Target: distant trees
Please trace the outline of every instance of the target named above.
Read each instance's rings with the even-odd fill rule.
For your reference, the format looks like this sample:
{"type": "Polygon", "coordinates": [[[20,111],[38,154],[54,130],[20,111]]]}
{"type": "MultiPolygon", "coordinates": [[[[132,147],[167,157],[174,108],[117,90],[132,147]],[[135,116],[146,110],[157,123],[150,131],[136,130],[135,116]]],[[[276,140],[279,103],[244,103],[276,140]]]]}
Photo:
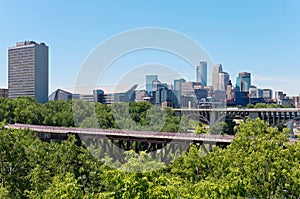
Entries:
{"type": "Polygon", "coordinates": [[[290,106],[283,106],[279,104],[272,104],[262,103],[258,103],[254,105],[253,104],[249,104],[248,103],[247,108],[293,108],[290,106]]]}
{"type": "Polygon", "coordinates": [[[56,101],[50,101],[44,104],[39,104],[34,98],[28,97],[21,97],[15,100],[0,98],[0,121],[4,121],[8,123],[18,123],[42,125],[72,127],[76,126],[94,128],[112,128],[136,130],[157,131],[177,132],[180,130],[181,132],[186,130],[184,122],[181,122],[181,119],[175,116],[175,112],[171,108],[162,109],[159,107],[154,106],[149,102],[143,102],[117,103],[110,106],[104,105],[96,102],[92,103],[80,100],[56,101]]]}

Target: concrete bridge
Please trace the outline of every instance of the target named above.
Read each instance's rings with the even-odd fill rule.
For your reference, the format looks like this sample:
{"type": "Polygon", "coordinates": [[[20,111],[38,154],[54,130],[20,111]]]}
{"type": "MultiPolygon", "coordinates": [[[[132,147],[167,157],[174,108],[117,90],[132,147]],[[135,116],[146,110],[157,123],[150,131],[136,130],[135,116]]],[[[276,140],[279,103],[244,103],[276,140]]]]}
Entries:
{"type": "Polygon", "coordinates": [[[174,109],[177,116],[181,116],[185,115],[191,117],[198,118],[199,120],[208,124],[211,124],[219,121],[223,121],[226,116],[235,116],[236,118],[245,119],[248,117],[252,119],[259,118],[268,122],[272,125],[280,124],[285,121],[296,120],[300,119],[300,108],[210,108],[204,109],[174,109]]]}

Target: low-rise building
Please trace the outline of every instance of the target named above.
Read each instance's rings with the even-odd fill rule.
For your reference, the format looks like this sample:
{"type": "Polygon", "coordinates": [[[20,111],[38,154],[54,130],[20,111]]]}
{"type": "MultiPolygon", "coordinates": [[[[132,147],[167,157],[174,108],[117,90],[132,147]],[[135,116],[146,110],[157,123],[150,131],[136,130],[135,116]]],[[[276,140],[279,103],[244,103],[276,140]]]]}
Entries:
{"type": "Polygon", "coordinates": [[[136,91],[136,89],[138,85],[131,86],[127,85],[117,85],[115,86],[101,86],[100,88],[93,90],[94,96],[94,101],[96,101],[105,104],[112,104],[118,102],[126,102],[135,101],[136,91]]]}
{"type": "Polygon", "coordinates": [[[6,89],[2,88],[1,90],[0,88],[0,97],[7,98],[8,96],[8,89],[6,89]]]}
{"type": "Polygon", "coordinates": [[[79,99],[80,97],[80,95],[78,94],[74,94],[70,92],[60,89],[55,90],[51,95],[50,93],[49,100],[50,101],[64,100],[63,101],[74,99],[79,99]]]}
{"type": "Polygon", "coordinates": [[[263,98],[267,100],[271,100],[273,97],[273,91],[270,89],[263,89],[263,98]]]}

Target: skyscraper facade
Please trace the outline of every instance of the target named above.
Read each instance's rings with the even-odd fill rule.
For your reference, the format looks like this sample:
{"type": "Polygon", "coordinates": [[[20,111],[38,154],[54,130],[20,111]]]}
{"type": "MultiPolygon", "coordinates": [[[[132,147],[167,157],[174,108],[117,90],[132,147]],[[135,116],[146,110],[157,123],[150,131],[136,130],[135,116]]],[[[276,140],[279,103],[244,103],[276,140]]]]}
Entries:
{"type": "Polygon", "coordinates": [[[184,79],[175,79],[174,82],[174,93],[177,98],[177,100],[180,106],[181,100],[182,87],[182,83],[186,82],[186,80],[184,79]]]}
{"type": "Polygon", "coordinates": [[[251,73],[245,72],[240,72],[238,76],[236,82],[236,91],[241,92],[248,92],[251,86],[251,73]]]}
{"type": "Polygon", "coordinates": [[[184,79],[175,79],[174,82],[174,91],[180,91],[181,92],[182,87],[182,83],[187,81],[184,79]]]}
{"type": "Polygon", "coordinates": [[[200,83],[201,83],[202,86],[207,86],[207,62],[201,61],[199,65],[196,68],[196,81],[200,83]]]}
{"type": "Polygon", "coordinates": [[[43,103],[48,101],[48,47],[43,43],[39,44],[33,41],[27,41],[23,42],[18,42],[15,46],[8,48],[8,98],[16,98],[22,96],[31,96],[35,98],[38,102],[43,103]]]}
{"type": "Polygon", "coordinates": [[[146,75],[146,90],[148,93],[152,93],[152,84],[154,81],[158,81],[158,75],[146,75]]]}
{"type": "Polygon", "coordinates": [[[218,89],[219,81],[219,73],[223,72],[222,65],[220,64],[215,64],[213,69],[212,78],[212,85],[214,90],[217,90],[218,89]]]}
{"type": "Polygon", "coordinates": [[[272,99],[273,97],[273,91],[270,89],[263,89],[263,98],[266,99],[272,99]]]}
{"type": "Polygon", "coordinates": [[[258,98],[258,90],[256,86],[251,86],[249,90],[249,98],[258,98]]]}
{"type": "Polygon", "coordinates": [[[218,85],[218,90],[225,91],[227,90],[227,86],[229,83],[230,78],[229,74],[225,72],[221,72],[220,74],[219,72],[218,85]]]}

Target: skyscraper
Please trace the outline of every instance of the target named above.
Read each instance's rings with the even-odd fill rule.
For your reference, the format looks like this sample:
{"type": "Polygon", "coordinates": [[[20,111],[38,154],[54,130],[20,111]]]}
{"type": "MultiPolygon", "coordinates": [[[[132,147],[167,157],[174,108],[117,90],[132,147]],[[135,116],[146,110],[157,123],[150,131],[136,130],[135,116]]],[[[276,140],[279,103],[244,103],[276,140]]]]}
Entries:
{"type": "Polygon", "coordinates": [[[154,81],[158,81],[158,75],[146,75],[146,91],[149,93],[153,92],[152,91],[152,84],[154,81]]]}
{"type": "Polygon", "coordinates": [[[48,47],[43,43],[38,44],[33,41],[17,42],[15,46],[8,48],[8,98],[16,98],[20,96],[31,96],[35,98],[38,102],[43,103],[48,101],[48,47]]]}
{"type": "Polygon", "coordinates": [[[175,79],[174,82],[174,91],[175,95],[177,98],[177,100],[180,106],[181,100],[182,87],[182,83],[186,82],[186,80],[184,79],[175,79]]]}
{"type": "Polygon", "coordinates": [[[270,89],[263,89],[263,98],[266,99],[272,99],[273,97],[273,91],[270,89]]]}
{"type": "Polygon", "coordinates": [[[181,94],[182,84],[183,82],[187,82],[186,81],[185,79],[175,79],[174,82],[174,91],[180,91],[181,94]]]}
{"type": "Polygon", "coordinates": [[[215,64],[213,69],[212,78],[212,85],[214,90],[217,90],[218,89],[219,81],[219,73],[223,72],[222,65],[220,64],[215,64]]]}
{"type": "Polygon", "coordinates": [[[201,61],[199,65],[196,68],[196,81],[200,83],[201,83],[202,86],[207,86],[207,62],[201,61]]]}
{"type": "Polygon", "coordinates": [[[240,72],[238,76],[236,82],[236,91],[241,92],[248,92],[251,86],[251,73],[245,72],[240,72]]]}
{"type": "Polygon", "coordinates": [[[227,86],[229,83],[229,81],[230,77],[228,73],[224,72],[220,72],[219,74],[218,83],[218,90],[225,91],[227,90],[227,86]]]}

